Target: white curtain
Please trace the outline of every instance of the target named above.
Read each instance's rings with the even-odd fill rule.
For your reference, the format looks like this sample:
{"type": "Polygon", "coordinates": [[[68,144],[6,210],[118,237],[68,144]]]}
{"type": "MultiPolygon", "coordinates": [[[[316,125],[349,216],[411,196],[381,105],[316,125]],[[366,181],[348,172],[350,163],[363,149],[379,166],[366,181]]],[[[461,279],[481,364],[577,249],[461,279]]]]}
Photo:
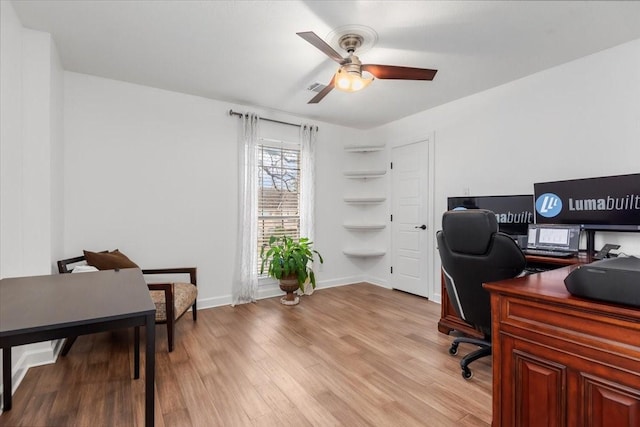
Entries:
{"type": "Polygon", "coordinates": [[[233,305],[247,303],[256,301],[258,284],[257,271],[257,256],[256,250],[257,238],[257,223],[256,219],[257,207],[257,168],[256,149],[258,138],[259,116],[254,114],[243,114],[239,132],[238,154],[239,168],[238,217],[237,246],[232,289],[233,305]]]}
{"type": "MultiPolygon", "coordinates": [[[[302,125],[300,129],[301,151],[300,201],[300,236],[309,238],[313,242],[315,237],[314,233],[315,201],[314,197],[315,189],[315,151],[318,128],[312,125],[302,125]]],[[[313,291],[312,285],[305,285],[305,294],[310,295],[313,291]]]]}

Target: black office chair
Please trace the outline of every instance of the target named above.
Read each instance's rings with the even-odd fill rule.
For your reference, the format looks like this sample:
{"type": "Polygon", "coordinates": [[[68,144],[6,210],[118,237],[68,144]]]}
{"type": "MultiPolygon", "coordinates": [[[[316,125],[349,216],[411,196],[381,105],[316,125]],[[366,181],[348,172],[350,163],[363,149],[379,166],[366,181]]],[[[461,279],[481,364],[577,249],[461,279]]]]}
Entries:
{"type": "Polygon", "coordinates": [[[446,288],[450,300],[458,316],[484,335],[484,339],[461,337],[455,338],[449,350],[449,354],[456,355],[461,342],[477,345],[479,349],[463,357],[460,363],[463,378],[469,379],[474,375],[467,365],[480,358],[492,354],[491,339],[491,318],[490,295],[483,287],[483,283],[516,277],[524,270],[526,262],[523,253],[511,237],[499,232],[495,214],[491,211],[479,209],[444,212],[442,220],[442,230],[437,232],[437,239],[446,288]]]}

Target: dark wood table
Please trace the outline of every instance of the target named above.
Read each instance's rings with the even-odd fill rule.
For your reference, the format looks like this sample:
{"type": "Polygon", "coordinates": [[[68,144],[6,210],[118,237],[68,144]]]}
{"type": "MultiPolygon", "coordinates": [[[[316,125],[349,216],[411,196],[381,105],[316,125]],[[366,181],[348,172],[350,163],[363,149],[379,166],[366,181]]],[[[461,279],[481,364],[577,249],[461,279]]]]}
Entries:
{"type": "Polygon", "coordinates": [[[135,327],[134,360],[134,377],[139,378],[139,326],[146,326],[145,375],[145,426],[154,426],[155,337],[155,308],[140,269],[123,269],[106,271],[71,274],[10,278],[0,280],[0,346],[3,356],[3,411],[10,411],[12,403],[11,360],[11,348],[20,345],[130,327],[135,327]]]}

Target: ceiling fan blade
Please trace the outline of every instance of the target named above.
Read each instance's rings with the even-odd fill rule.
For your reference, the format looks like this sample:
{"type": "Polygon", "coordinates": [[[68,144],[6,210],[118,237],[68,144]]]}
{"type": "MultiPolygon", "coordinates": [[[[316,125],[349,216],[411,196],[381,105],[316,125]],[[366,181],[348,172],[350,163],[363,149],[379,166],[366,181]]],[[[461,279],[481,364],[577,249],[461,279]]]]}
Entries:
{"type": "Polygon", "coordinates": [[[362,70],[370,73],[378,79],[393,79],[416,80],[433,80],[438,70],[416,68],[399,66],[382,65],[372,64],[362,64],[362,70]]]}
{"type": "Polygon", "coordinates": [[[307,103],[309,104],[314,104],[318,103],[334,88],[335,84],[335,76],[334,76],[326,87],[321,91],[313,98],[307,103]]]}
{"type": "Polygon", "coordinates": [[[305,40],[320,50],[332,59],[337,62],[341,64],[345,63],[345,59],[329,45],[323,40],[313,32],[300,32],[296,34],[305,40]]]}

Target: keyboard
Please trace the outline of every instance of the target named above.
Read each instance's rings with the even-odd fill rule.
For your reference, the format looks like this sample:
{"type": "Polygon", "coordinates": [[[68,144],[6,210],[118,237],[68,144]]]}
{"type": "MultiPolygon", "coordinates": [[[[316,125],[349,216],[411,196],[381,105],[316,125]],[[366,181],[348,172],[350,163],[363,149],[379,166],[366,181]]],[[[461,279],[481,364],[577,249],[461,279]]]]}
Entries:
{"type": "Polygon", "coordinates": [[[538,249],[524,249],[523,252],[527,255],[531,255],[542,256],[562,258],[572,257],[577,254],[574,252],[558,251],[538,249]]]}

